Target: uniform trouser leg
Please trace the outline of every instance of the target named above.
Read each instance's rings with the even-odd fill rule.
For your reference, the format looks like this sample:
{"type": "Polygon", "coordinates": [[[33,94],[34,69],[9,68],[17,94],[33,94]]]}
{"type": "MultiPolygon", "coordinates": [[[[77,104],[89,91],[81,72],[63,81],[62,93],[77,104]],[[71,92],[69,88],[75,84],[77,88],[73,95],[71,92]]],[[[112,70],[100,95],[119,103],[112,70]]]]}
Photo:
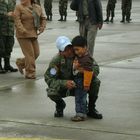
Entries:
{"type": "Polygon", "coordinates": [[[95,109],[96,105],[96,101],[98,97],[99,90],[100,86],[100,80],[98,78],[94,78],[92,81],[91,87],[89,93],[89,97],[88,110],[89,112],[93,112],[95,109]]]}
{"type": "Polygon", "coordinates": [[[24,63],[25,61],[25,66],[26,76],[29,77],[35,77],[35,60],[38,58],[39,54],[39,46],[38,42],[36,38],[18,38],[18,43],[19,41],[20,46],[25,57],[26,58],[22,59],[24,63]]]}
{"type": "Polygon", "coordinates": [[[126,21],[130,22],[131,10],[131,8],[129,6],[126,10],[126,21]]]}
{"type": "Polygon", "coordinates": [[[5,64],[4,63],[5,66],[3,67],[9,67],[10,65],[10,58],[14,43],[14,36],[1,36],[0,39],[0,45],[1,47],[0,48],[1,54],[0,54],[2,58],[3,56],[4,60],[5,64]]]}
{"type": "Polygon", "coordinates": [[[125,18],[126,12],[124,8],[122,10],[122,18],[121,22],[125,22],[125,18]]]}
{"type": "Polygon", "coordinates": [[[64,106],[65,103],[61,96],[53,95],[52,96],[48,96],[50,99],[56,103],[56,110],[63,109],[65,105],[64,106]]]}
{"type": "Polygon", "coordinates": [[[63,117],[63,111],[66,105],[64,101],[61,96],[53,95],[52,96],[48,96],[50,99],[56,103],[56,110],[54,114],[54,117],[63,117]]]}
{"type": "Polygon", "coordinates": [[[108,20],[109,20],[110,14],[110,5],[108,5],[106,11],[107,15],[106,13],[107,19],[108,20]]]}
{"type": "Polygon", "coordinates": [[[90,19],[85,19],[85,21],[81,23],[80,24],[79,31],[80,29],[80,35],[85,36],[83,37],[87,38],[88,47],[90,55],[93,56],[94,51],[95,41],[97,34],[97,32],[98,30],[96,25],[92,25],[89,20],[90,19]]]}

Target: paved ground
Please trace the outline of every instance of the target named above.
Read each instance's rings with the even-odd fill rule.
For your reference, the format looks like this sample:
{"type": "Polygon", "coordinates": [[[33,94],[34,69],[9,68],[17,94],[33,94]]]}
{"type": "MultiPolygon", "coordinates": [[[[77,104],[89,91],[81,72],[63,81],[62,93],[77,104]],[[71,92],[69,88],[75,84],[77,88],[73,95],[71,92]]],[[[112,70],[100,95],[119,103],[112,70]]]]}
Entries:
{"type": "MultiPolygon", "coordinates": [[[[103,120],[88,119],[86,122],[74,123],[70,121],[70,117],[74,115],[74,98],[69,97],[65,100],[67,104],[65,111],[65,117],[60,119],[54,118],[53,115],[55,106],[47,97],[45,89],[46,85],[43,78],[43,75],[48,64],[53,55],[58,52],[55,46],[55,40],[60,35],[65,35],[71,38],[78,34],[78,23],[74,21],[76,20],[75,13],[69,9],[68,12],[68,22],[58,22],[59,17],[57,3],[53,3],[53,21],[48,23],[45,31],[39,38],[41,55],[37,61],[37,80],[25,80],[23,76],[18,73],[8,73],[4,75],[0,75],[0,135],[2,140],[10,140],[2,137],[14,137],[11,140],[24,140],[17,137],[23,137],[27,140],[27,138],[37,138],[33,140],[44,139],[52,139],[95,140],[109,139],[114,140],[140,140],[140,88],[140,38],[139,40],[140,32],[140,1],[136,0],[133,2],[132,17],[132,22],[124,24],[120,23],[121,17],[120,2],[119,0],[116,6],[116,15],[114,23],[105,24],[102,30],[98,32],[95,49],[95,54],[94,56],[101,67],[101,72],[99,77],[102,81],[99,98],[97,104],[98,110],[102,112],[104,116],[103,120]]],[[[12,57],[12,64],[15,65],[16,58],[22,56],[20,48],[16,41],[12,57]]],[[[105,16],[105,8],[106,4],[104,0],[103,2],[104,18],[105,16]]]]}

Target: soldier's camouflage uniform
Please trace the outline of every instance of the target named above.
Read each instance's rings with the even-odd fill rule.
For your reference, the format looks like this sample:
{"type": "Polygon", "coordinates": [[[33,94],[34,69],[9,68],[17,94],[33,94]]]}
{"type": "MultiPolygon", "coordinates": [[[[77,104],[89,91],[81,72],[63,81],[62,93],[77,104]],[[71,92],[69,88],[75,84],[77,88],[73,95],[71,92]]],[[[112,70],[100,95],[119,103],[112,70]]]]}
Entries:
{"type": "Polygon", "coordinates": [[[67,13],[68,0],[59,0],[59,11],[60,17],[59,21],[66,21],[67,13]]]}
{"type": "Polygon", "coordinates": [[[13,11],[14,11],[15,6],[16,4],[16,0],[0,0],[0,61],[1,63],[1,58],[4,58],[5,63],[5,67],[9,67],[11,65],[9,64],[11,53],[13,48],[14,42],[14,19],[12,17],[8,17],[7,14],[8,12],[13,11]]]}
{"type": "Polygon", "coordinates": [[[122,0],[122,6],[121,4],[122,14],[122,21],[120,22],[125,22],[125,20],[128,22],[130,22],[131,18],[130,20],[131,12],[132,4],[132,0],[122,0]]]}
{"type": "MultiPolygon", "coordinates": [[[[68,90],[66,86],[67,79],[68,80],[73,80],[72,70],[73,58],[65,58],[59,54],[57,54],[51,61],[48,68],[47,69],[44,75],[45,79],[46,82],[48,86],[47,91],[48,97],[56,103],[56,110],[60,110],[64,109],[65,105],[65,103],[63,99],[61,98],[68,96],[74,96],[74,90],[68,90]]],[[[93,70],[95,74],[95,76],[92,81],[91,87],[89,93],[88,111],[91,112],[95,109],[95,103],[98,97],[98,94],[100,85],[100,81],[97,77],[97,76],[99,73],[99,68],[98,64],[94,61],[94,66],[93,70]]]]}
{"type": "Polygon", "coordinates": [[[118,0],[108,0],[108,1],[106,9],[106,17],[107,17],[105,21],[105,22],[110,20],[109,19],[110,15],[111,16],[111,20],[110,21],[113,22],[113,19],[115,15],[114,11],[115,9],[115,5],[117,1],[118,0]]]}
{"type": "Polygon", "coordinates": [[[47,20],[50,20],[51,22],[52,18],[52,0],[44,0],[44,4],[45,12],[47,16],[47,20]]]}

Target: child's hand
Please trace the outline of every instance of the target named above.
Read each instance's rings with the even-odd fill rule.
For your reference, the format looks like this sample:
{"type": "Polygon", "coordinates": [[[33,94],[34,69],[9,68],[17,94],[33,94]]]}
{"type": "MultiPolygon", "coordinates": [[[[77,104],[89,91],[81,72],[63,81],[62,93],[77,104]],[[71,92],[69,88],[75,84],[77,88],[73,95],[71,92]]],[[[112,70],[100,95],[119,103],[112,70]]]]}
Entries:
{"type": "Polygon", "coordinates": [[[90,87],[88,86],[84,86],[84,89],[85,91],[89,91],[90,87]]]}
{"type": "Polygon", "coordinates": [[[78,69],[78,68],[80,65],[78,61],[79,60],[74,60],[73,63],[74,69],[78,69]]]}

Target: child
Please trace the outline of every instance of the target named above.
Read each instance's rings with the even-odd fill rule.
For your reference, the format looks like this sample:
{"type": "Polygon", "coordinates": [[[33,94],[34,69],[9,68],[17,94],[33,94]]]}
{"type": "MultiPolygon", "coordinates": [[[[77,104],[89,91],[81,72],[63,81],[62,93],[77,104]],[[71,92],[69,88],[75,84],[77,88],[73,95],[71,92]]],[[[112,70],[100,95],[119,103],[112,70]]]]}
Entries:
{"type": "Polygon", "coordinates": [[[107,6],[106,9],[107,14],[106,12],[106,14],[107,18],[103,21],[105,22],[109,22],[109,19],[109,18],[111,14],[111,18],[110,22],[114,23],[113,22],[113,20],[115,13],[114,15],[115,5],[117,1],[118,0],[108,0],[107,6]]]}
{"type": "Polygon", "coordinates": [[[88,92],[90,88],[90,84],[93,76],[93,58],[89,55],[87,47],[87,41],[84,37],[80,36],[76,36],[72,41],[73,48],[76,56],[74,61],[73,63],[73,67],[74,81],[76,85],[75,92],[75,102],[76,106],[75,107],[76,111],[76,115],[70,119],[73,121],[84,121],[86,119],[87,113],[87,106],[86,102],[87,94],[87,90],[88,92]]]}

